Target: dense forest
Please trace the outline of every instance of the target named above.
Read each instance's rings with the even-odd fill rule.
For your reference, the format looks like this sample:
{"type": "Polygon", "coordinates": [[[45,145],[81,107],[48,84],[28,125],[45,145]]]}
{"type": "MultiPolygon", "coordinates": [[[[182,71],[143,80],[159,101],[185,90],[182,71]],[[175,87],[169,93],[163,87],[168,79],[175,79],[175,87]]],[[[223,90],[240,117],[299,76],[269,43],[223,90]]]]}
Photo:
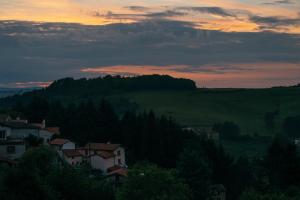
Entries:
{"type": "MultiPolygon", "coordinates": [[[[1,190],[0,197],[7,199],[18,199],[22,195],[23,199],[40,199],[42,195],[46,199],[81,199],[86,195],[93,198],[125,200],[134,199],[174,199],[205,200],[209,195],[211,187],[222,184],[226,189],[226,195],[228,200],[269,200],[294,200],[299,199],[300,177],[300,157],[296,147],[287,136],[281,135],[276,136],[264,156],[251,159],[244,157],[234,158],[219,144],[207,139],[192,132],[183,131],[181,127],[173,119],[163,116],[159,116],[152,111],[138,113],[129,111],[122,115],[117,115],[110,103],[104,99],[97,103],[90,101],[74,104],[64,105],[58,101],[49,103],[46,99],[36,97],[28,104],[18,104],[13,108],[15,113],[21,114],[33,122],[40,121],[45,118],[50,126],[61,126],[61,136],[75,141],[80,145],[90,141],[97,142],[104,142],[109,141],[122,144],[126,149],[129,168],[129,174],[122,186],[112,187],[101,175],[91,179],[87,179],[90,173],[87,168],[73,169],[66,166],[62,168],[55,165],[50,150],[44,149],[40,150],[35,148],[24,156],[20,163],[15,167],[8,169],[1,170],[0,177],[1,190]],[[16,194],[13,182],[24,179],[28,182],[18,182],[20,190],[16,194]],[[86,188],[83,190],[79,189],[73,194],[70,188],[81,188],[86,188]],[[29,191],[29,186],[36,191],[34,197],[29,191]],[[140,176],[140,173],[147,174],[147,180],[140,176]],[[27,173],[28,168],[35,169],[27,173]],[[33,161],[42,157],[39,162],[33,161]]],[[[234,124],[226,122],[222,124],[216,124],[215,128],[225,133],[227,129],[239,131],[234,124]]]]}

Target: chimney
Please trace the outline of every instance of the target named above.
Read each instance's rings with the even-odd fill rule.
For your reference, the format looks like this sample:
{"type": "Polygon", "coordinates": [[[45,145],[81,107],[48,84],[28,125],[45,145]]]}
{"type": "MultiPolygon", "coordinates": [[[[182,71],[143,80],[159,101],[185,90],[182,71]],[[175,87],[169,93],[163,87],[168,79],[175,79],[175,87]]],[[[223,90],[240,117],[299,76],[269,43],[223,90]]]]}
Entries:
{"type": "Polygon", "coordinates": [[[42,122],[42,127],[43,129],[46,128],[46,122],[45,118],[42,122]]]}

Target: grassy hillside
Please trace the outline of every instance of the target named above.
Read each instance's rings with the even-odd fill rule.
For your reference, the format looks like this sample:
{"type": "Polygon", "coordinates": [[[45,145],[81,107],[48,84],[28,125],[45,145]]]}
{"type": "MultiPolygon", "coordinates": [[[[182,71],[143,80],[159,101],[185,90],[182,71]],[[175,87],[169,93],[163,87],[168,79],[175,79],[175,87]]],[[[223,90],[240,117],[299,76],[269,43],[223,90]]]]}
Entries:
{"type": "Polygon", "coordinates": [[[245,89],[241,90],[237,89],[201,89],[190,91],[156,91],[136,92],[119,95],[115,95],[111,97],[112,99],[127,98],[132,102],[136,102],[139,106],[140,110],[147,109],[145,110],[152,109],[161,114],[172,116],[179,122],[184,125],[193,126],[209,126],[216,122],[220,122],[228,120],[233,121],[240,125],[243,134],[252,134],[265,135],[269,134],[264,125],[264,116],[266,112],[271,112],[277,109],[280,111],[277,121],[277,132],[281,127],[281,122],[285,117],[300,114],[300,87],[292,87],[290,88],[255,89],[245,89]]]}
{"type": "MultiPolygon", "coordinates": [[[[8,98],[0,99],[0,108],[5,109],[13,105],[17,102],[29,103],[34,96],[43,97],[49,100],[60,100],[65,104],[72,102],[78,103],[89,99],[98,102],[103,98],[109,99],[118,112],[122,113],[127,109],[137,109],[141,111],[153,109],[157,114],[162,114],[172,117],[183,126],[211,126],[216,122],[232,121],[240,126],[242,134],[264,136],[271,136],[281,131],[283,121],[286,117],[300,115],[300,87],[294,87],[263,89],[196,89],[191,81],[180,79],[173,79],[169,77],[149,76],[140,78],[129,78],[111,77],[94,79],[90,80],[84,79],[77,80],[69,79],[64,79],[57,81],[47,89],[39,90],[8,98]],[[276,118],[276,127],[274,132],[269,131],[265,127],[264,117],[267,112],[273,112],[278,109],[279,114],[276,118]],[[158,87],[165,84],[164,88],[158,87]],[[153,86],[153,82],[157,83],[153,86]]],[[[251,157],[264,154],[271,139],[261,140],[257,138],[256,140],[244,141],[222,141],[222,143],[229,152],[236,156],[247,155],[251,157]]]]}

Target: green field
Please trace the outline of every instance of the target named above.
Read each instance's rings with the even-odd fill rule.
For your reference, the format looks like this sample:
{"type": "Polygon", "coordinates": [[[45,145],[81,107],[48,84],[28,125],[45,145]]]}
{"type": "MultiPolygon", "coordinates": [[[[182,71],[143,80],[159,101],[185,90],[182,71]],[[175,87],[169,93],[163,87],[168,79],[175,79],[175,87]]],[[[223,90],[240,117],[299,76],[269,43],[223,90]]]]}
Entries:
{"type": "MultiPolygon", "coordinates": [[[[299,115],[300,113],[300,88],[283,88],[242,90],[236,89],[200,89],[192,91],[151,91],[132,93],[128,93],[121,95],[122,97],[126,97],[132,102],[136,102],[139,106],[139,110],[147,110],[151,109],[160,114],[171,116],[179,122],[180,124],[190,126],[210,126],[217,122],[229,121],[233,121],[241,127],[242,134],[255,135],[264,135],[273,134],[266,130],[264,123],[264,116],[266,112],[270,112],[278,109],[280,112],[277,118],[276,131],[280,131],[283,119],[288,116],[299,115]]],[[[112,98],[120,98],[120,95],[110,97],[112,98]]]]}
{"type": "Polygon", "coordinates": [[[182,125],[191,126],[212,126],[215,122],[233,121],[240,126],[242,134],[264,136],[270,136],[270,141],[264,142],[259,140],[241,141],[220,141],[226,150],[232,154],[236,158],[242,155],[246,155],[249,157],[260,157],[265,155],[267,148],[271,141],[271,136],[281,131],[283,121],[286,117],[300,114],[300,88],[275,88],[271,89],[254,89],[250,90],[224,89],[199,89],[195,91],[159,91],[131,93],[113,96],[112,99],[123,98],[127,98],[132,102],[136,102],[139,106],[140,111],[153,109],[156,113],[171,116],[182,125]],[[264,119],[265,113],[275,111],[277,108],[280,112],[276,120],[276,128],[274,132],[270,132],[265,128],[264,119]]]}
{"type": "MultiPolygon", "coordinates": [[[[171,116],[182,126],[200,127],[201,126],[211,126],[216,122],[232,121],[239,125],[242,134],[256,136],[269,136],[267,142],[261,142],[259,137],[253,137],[258,139],[246,141],[222,141],[222,143],[229,152],[235,156],[246,155],[252,157],[257,155],[261,156],[265,153],[272,136],[282,131],[282,123],[286,117],[300,115],[300,87],[288,87],[265,89],[208,89],[174,90],[141,90],[134,92],[127,92],[123,90],[106,94],[100,91],[96,90],[91,93],[87,93],[80,87],[68,93],[62,92],[41,91],[37,93],[39,96],[44,95],[47,99],[60,100],[66,105],[71,102],[77,103],[91,99],[98,103],[104,97],[112,103],[120,115],[127,109],[131,107],[136,108],[140,111],[148,110],[154,110],[156,114],[160,115],[171,116]],[[279,115],[276,116],[275,123],[276,123],[274,131],[266,130],[264,118],[267,112],[272,112],[279,110],[279,115]]],[[[33,94],[2,100],[2,106],[16,102],[21,99],[24,102],[29,101],[33,94]]],[[[65,87],[61,87],[64,92],[65,87]]]]}

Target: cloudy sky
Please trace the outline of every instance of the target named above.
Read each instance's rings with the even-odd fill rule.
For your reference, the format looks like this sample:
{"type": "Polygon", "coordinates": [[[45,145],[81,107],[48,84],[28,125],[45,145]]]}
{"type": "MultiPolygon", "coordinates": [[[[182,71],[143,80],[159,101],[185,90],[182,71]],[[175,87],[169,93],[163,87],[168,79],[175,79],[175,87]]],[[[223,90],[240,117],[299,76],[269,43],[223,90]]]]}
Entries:
{"type": "Polygon", "coordinates": [[[46,85],[56,79],[68,76],[79,77],[92,77],[108,74],[135,75],[142,74],[168,74],[178,77],[190,78],[196,81],[199,87],[269,87],[283,85],[292,85],[300,83],[300,0],[294,0],[146,0],[142,1],[128,0],[0,0],[0,87],[29,87],[37,85],[46,85]]]}

